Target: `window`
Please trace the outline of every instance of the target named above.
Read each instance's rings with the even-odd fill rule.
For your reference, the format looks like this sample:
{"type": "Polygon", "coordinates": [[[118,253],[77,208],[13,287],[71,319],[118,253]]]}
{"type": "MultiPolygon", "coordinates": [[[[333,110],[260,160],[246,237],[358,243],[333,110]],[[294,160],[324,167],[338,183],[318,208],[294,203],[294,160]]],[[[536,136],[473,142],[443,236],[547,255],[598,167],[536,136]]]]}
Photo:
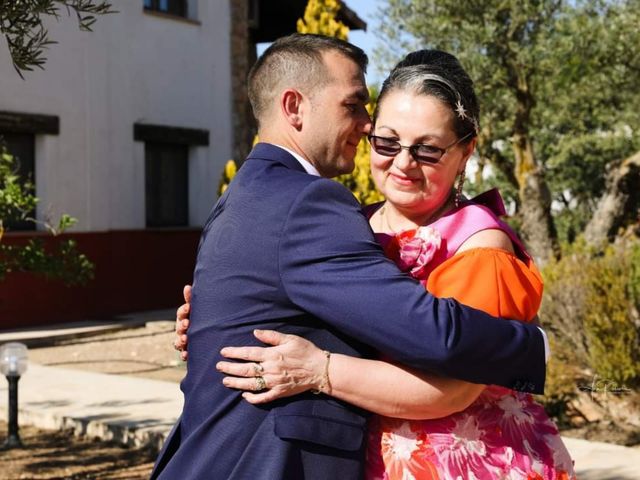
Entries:
{"type": "MultiPolygon", "coordinates": [[[[23,184],[28,180],[32,183],[35,183],[35,135],[28,133],[22,133],[4,132],[0,131],[0,142],[3,142],[6,147],[8,152],[14,157],[17,169],[15,169],[23,184]]],[[[4,227],[13,231],[20,231],[36,230],[35,222],[23,221],[4,221],[4,227]]],[[[28,217],[35,218],[35,211],[25,212],[28,217]]]]}
{"type": "Polygon", "coordinates": [[[133,128],[133,136],[135,141],[145,142],[145,177],[146,223],[147,227],[167,227],[188,226],[189,214],[188,198],[189,194],[188,181],[189,166],[188,162],[189,150],[190,146],[209,146],[209,130],[162,125],[134,123],[133,128]]]}
{"type": "Polygon", "coordinates": [[[188,17],[188,0],[144,0],[144,8],[148,10],[156,11],[186,18],[188,17]]]}
{"type": "Polygon", "coordinates": [[[145,157],[146,223],[147,227],[165,227],[188,226],[188,146],[184,144],[177,144],[153,142],[145,142],[145,157]]]}

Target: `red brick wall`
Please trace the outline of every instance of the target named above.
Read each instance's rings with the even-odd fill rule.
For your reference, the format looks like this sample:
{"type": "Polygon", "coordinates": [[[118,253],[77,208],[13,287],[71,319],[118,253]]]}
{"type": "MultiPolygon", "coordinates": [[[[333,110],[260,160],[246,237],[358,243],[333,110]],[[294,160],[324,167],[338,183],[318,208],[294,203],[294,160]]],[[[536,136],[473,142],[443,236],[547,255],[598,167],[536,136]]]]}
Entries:
{"type": "MultiPolygon", "coordinates": [[[[176,307],[181,304],[182,285],[191,282],[200,230],[176,230],[143,230],[96,232],[65,234],[61,238],[74,238],[80,251],[86,254],[95,265],[95,278],[84,286],[67,287],[59,280],[48,280],[25,273],[11,273],[0,284],[0,329],[18,328],[31,325],[45,325],[84,319],[103,319],[118,314],[137,311],[176,307]]],[[[2,241],[8,244],[18,244],[39,233],[5,235],[2,241]]],[[[58,240],[49,236],[42,236],[46,243],[50,244],[58,240]]]]}

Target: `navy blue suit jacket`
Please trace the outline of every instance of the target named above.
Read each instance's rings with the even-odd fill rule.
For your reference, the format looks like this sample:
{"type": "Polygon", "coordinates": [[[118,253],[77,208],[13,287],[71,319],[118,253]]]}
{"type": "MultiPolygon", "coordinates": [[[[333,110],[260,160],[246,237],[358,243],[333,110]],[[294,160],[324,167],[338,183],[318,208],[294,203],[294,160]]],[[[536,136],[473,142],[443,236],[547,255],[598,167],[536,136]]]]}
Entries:
{"type": "Polygon", "coordinates": [[[257,327],[302,335],[324,349],[355,356],[369,356],[374,349],[404,364],[473,382],[500,385],[532,392],[542,392],[545,374],[543,335],[533,326],[492,317],[448,299],[437,299],[426,292],[417,282],[402,273],[383,254],[353,194],[336,182],[307,174],[293,156],[275,145],[257,144],[213,210],[202,234],[193,283],[188,372],[181,385],[185,400],[183,413],[159,456],[152,478],[173,479],[357,479],[362,477],[367,412],[322,395],[306,394],[255,407],[242,399],[238,391],[225,388],[215,367],[222,346],[258,344],[251,332],[257,327]]]}

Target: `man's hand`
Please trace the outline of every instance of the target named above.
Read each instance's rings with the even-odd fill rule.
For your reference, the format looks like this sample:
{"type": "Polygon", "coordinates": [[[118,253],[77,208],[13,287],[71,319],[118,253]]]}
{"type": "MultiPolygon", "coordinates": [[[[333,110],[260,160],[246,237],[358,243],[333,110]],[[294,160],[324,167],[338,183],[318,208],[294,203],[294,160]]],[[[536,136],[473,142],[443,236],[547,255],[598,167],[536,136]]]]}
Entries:
{"type": "Polygon", "coordinates": [[[191,296],[191,285],[186,285],[183,290],[183,294],[185,303],[178,308],[176,314],[176,337],[174,344],[175,349],[181,352],[180,355],[182,360],[186,361],[188,356],[187,347],[188,340],[187,337],[187,332],[189,325],[189,319],[191,296]]]}

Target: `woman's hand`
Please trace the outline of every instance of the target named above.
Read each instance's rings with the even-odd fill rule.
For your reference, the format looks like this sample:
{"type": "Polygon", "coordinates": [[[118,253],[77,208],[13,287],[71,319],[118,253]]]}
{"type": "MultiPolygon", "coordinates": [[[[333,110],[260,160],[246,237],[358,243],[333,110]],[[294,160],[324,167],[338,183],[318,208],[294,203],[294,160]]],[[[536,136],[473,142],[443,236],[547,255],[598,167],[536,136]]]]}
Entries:
{"type": "Polygon", "coordinates": [[[183,290],[183,294],[185,303],[178,308],[176,314],[176,338],[174,341],[174,348],[180,352],[181,359],[186,362],[187,358],[187,342],[188,344],[187,332],[189,325],[189,317],[191,297],[191,285],[186,285],[183,290]]]}
{"type": "Polygon", "coordinates": [[[285,334],[270,330],[255,330],[254,334],[257,339],[274,347],[226,347],[221,350],[221,354],[224,358],[247,361],[243,363],[220,361],[216,366],[217,370],[228,375],[223,380],[223,384],[227,387],[246,391],[242,394],[244,399],[253,404],[265,403],[281,398],[295,395],[313,389],[327,388],[325,380],[327,358],[326,353],[304,338],[295,335],[285,334]],[[257,390],[264,390],[259,393],[252,393],[257,390]]]}

